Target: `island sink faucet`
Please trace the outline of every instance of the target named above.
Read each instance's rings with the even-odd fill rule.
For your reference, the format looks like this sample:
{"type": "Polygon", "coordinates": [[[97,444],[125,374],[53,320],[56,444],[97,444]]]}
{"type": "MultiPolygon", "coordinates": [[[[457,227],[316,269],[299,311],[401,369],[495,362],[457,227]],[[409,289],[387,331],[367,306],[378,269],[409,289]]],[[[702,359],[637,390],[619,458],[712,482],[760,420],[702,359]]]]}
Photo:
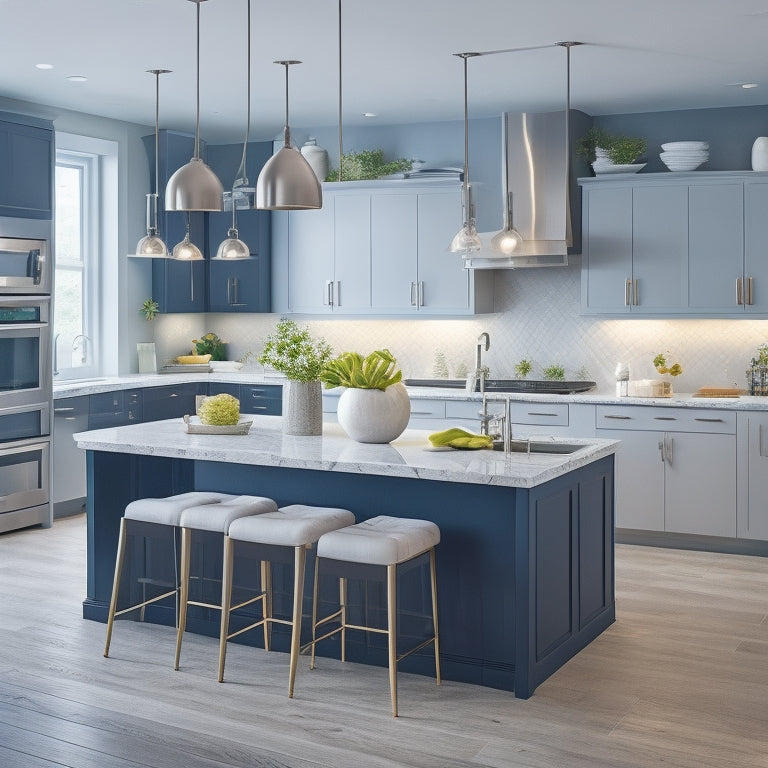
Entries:
{"type": "Polygon", "coordinates": [[[485,390],[486,369],[483,365],[482,358],[483,349],[487,352],[490,346],[490,338],[488,332],[482,332],[478,337],[476,347],[475,368],[468,376],[466,386],[467,393],[474,392],[477,382],[480,382],[480,391],[482,394],[485,390]]]}

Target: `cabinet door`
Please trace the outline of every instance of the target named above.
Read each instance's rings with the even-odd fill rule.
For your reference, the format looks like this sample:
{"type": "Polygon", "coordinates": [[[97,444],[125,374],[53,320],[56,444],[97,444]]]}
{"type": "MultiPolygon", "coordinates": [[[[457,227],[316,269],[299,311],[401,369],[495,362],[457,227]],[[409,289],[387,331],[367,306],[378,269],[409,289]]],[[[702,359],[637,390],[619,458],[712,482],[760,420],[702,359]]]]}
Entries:
{"type": "Polygon", "coordinates": [[[417,231],[418,198],[416,194],[372,194],[371,199],[371,267],[372,305],[374,309],[407,313],[416,312],[417,252],[417,231]]]}
{"type": "Polygon", "coordinates": [[[347,195],[337,194],[333,202],[334,212],[334,299],[333,310],[344,313],[353,313],[371,309],[371,239],[370,194],[347,195]]]}
{"type": "Polygon", "coordinates": [[[328,302],[328,284],[334,280],[333,257],[333,238],[334,208],[332,196],[326,194],[323,208],[317,210],[293,211],[289,212],[289,267],[288,286],[290,310],[296,312],[330,312],[331,306],[328,302]]]}
{"type": "Polygon", "coordinates": [[[667,459],[665,463],[666,501],[666,531],[673,532],[730,537],[736,537],[736,435],[690,433],[667,433],[667,459]]]}
{"type": "Polygon", "coordinates": [[[741,520],[739,526],[739,536],[753,539],[768,540],[768,413],[739,413],[739,431],[740,439],[746,434],[747,451],[739,454],[741,489],[745,498],[740,504],[741,520]]]}
{"type": "MultiPolygon", "coordinates": [[[[152,275],[153,297],[158,303],[160,313],[203,312],[206,307],[206,261],[179,261],[172,259],[152,259],[152,275]]],[[[202,244],[202,238],[196,242],[199,248],[202,244]]]]}
{"type": "MultiPolygon", "coordinates": [[[[734,312],[742,310],[744,304],[737,303],[737,280],[742,280],[744,272],[744,205],[742,184],[691,185],[689,189],[689,220],[690,232],[689,255],[689,306],[693,309],[734,312]]],[[[742,287],[741,296],[746,297],[746,290],[742,287]]],[[[765,219],[764,208],[759,217],[765,219]]]]}
{"type": "Polygon", "coordinates": [[[746,312],[768,314],[768,215],[768,184],[746,183],[744,189],[745,232],[744,268],[745,284],[752,280],[752,304],[746,306],[746,312]]]}
{"type": "Polygon", "coordinates": [[[53,476],[51,497],[54,504],[54,515],[57,506],[74,499],[83,499],[86,495],[86,478],[85,451],[80,450],[73,438],[73,434],[89,429],[88,421],[89,399],[88,395],[55,400],[54,407],[52,453],[53,476]]]}
{"type": "Polygon", "coordinates": [[[632,242],[633,287],[632,312],[653,313],[662,311],[681,312],[687,305],[688,233],[688,189],[684,186],[654,186],[650,187],[635,187],[633,191],[632,242]]]}
{"type": "Polygon", "coordinates": [[[53,149],[53,130],[12,122],[0,121],[0,212],[0,216],[40,219],[52,219],[54,158],[53,149]]]}
{"type": "Polygon", "coordinates": [[[597,313],[628,313],[630,308],[626,300],[627,281],[632,279],[632,187],[622,188],[584,190],[584,219],[583,226],[585,250],[582,274],[582,306],[585,311],[597,313]]]}
{"type": "Polygon", "coordinates": [[[616,527],[641,530],[664,531],[664,465],[659,444],[663,439],[663,433],[650,431],[614,430],[596,429],[595,437],[621,440],[621,446],[615,457],[615,495],[616,527]]]}
{"type": "Polygon", "coordinates": [[[466,313],[473,307],[470,298],[471,279],[470,270],[464,270],[460,254],[448,253],[448,245],[462,222],[460,188],[453,190],[431,193],[419,193],[418,198],[418,234],[417,238],[418,280],[420,284],[419,308],[436,314],[457,312],[466,313]]]}

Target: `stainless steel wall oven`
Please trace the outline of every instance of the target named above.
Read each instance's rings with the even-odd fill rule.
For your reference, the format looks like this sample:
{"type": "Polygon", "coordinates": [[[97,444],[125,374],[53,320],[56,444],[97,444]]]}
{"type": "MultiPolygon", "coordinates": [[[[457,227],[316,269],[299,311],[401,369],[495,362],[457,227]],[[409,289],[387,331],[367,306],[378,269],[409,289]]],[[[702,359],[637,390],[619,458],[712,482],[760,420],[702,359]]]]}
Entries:
{"type": "Polygon", "coordinates": [[[52,286],[52,269],[48,241],[41,239],[0,237],[0,294],[50,294],[52,286]]]}

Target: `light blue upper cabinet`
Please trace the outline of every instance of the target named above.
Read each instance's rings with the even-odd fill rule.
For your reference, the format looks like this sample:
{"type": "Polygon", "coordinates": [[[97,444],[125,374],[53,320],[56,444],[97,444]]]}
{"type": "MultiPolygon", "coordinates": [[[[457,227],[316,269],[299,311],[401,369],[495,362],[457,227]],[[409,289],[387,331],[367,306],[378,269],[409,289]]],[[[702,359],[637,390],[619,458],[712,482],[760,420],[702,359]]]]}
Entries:
{"type": "Polygon", "coordinates": [[[51,122],[29,117],[0,112],[0,216],[49,220],[53,218],[53,179],[55,163],[54,150],[54,134],[51,122]]]}
{"type": "Polygon", "coordinates": [[[642,174],[628,179],[582,179],[584,247],[582,263],[582,311],[587,314],[632,314],[661,316],[738,317],[747,314],[768,316],[768,175],[745,172],[642,174]]]}
{"type": "Polygon", "coordinates": [[[274,307],[297,313],[326,313],[366,315],[464,315],[493,311],[493,278],[490,272],[475,273],[464,269],[459,255],[448,253],[447,245],[461,224],[460,186],[456,183],[419,185],[413,181],[325,184],[323,207],[320,211],[289,213],[287,228],[284,221],[277,222],[273,244],[276,264],[284,260],[287,265],[287,278],[278,272],[273,283],[278,293],[287,291],[287,303],[273,296],[274,307]]]}

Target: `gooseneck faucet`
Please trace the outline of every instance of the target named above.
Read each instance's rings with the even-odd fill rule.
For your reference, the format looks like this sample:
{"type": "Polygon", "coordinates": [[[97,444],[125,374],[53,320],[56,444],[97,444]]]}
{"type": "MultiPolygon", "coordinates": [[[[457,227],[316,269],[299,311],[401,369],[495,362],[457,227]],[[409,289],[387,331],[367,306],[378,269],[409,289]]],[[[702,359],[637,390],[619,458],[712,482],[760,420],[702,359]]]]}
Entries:
{"type": "Polygon", "coordinates": [[[73,351],[78,350],[78,346],[81,350],[81,364],[86,364],[87,360],[87,343],[91,339],[85,334],[79,334],[73,339],[72,346],[73,351]]]}

